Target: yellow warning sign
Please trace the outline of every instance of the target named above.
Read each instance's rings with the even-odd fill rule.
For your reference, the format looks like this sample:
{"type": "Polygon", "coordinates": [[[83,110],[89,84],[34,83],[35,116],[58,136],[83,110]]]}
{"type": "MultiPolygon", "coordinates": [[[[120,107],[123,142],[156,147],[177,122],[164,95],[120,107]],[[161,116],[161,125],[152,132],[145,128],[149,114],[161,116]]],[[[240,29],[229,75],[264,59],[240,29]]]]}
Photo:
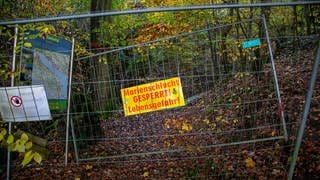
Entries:
{"type": "Polygon", "coordinates": [[[179,77],[178,77],[168,79],[154,82],[140,85],[123,89],[121,89],[122,100],[123,104],[124,112],[125,116],[133,115],[143,113],[154,111],[171,108],[183,106],[185,105],[182,88],[181,86],[181,82],[179,77]]]}

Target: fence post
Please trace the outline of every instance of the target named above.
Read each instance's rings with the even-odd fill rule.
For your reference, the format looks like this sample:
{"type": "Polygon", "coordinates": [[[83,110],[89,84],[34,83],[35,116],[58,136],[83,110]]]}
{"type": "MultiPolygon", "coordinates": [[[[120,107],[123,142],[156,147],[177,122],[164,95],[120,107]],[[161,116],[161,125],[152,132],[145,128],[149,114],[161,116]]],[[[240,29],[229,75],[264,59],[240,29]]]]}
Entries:
{"type": "Polygon", "coordinates": [[[293,177],[293,175],[297,159],[299,151],[303,136],[310,108],[311,101],[314,88],[316,83],[318,72],[318,71],[320,64],[320,40],[319,42],[316,57],[313,67],[312,76],[311,74],[311,79],[309,87],[306,98],[303,114],[301,124],[299,128],[293,155],[292,160],[290,166],[288,177],[288,180],[291,180],[293,177]]]}
{"type": "MultiPolygon", "coordinates": [[[[18,26],[16,23],[14,31],[14,41],[13,52],[12,61],[11,78],[11,87],[15,86],[14,85],[15,76],[14,78],[15,73],[16,59],[16,50],[18,35],[18,26]]],[[[5,179],[9,180],[10,178],[10,152],[8,147],[7,152],[7,178],[5,179]]],[[[8,122],[8,134],[11,134],[12,126],[12,122],[8,122]]]]}
{"type": "Polygon", "coordinates": [[[280,89],[279,87],[277,75],[274,61],[273,56],[271,45],[271,44],[267,27],[267,23],[264,14],[262,18],[263,19],[263,23],[265,31],[267,43],[270,55],[270,59],[271,61],[274,78],[274,81],[277,95],[279,107],[280,119],[282,122],[282,123],[284,134],[285,141],[289,140],[288,139],[287,131],[286,127],[286,123],[284,118],[284,114],[282,106],[282,102],[281,98],[280,89]]]}
{"type": "Polygon", "coordinates": [[[68,91],[67,108],[66,132],[65,145],[65,166],[67,166],[68,160],[68,150],[69,132],[70,116],[71,96],[72,80],[73,68],[74,50],[74,48],[75,40],[73,36],[72,41],[71,55],[70,59],[69,74],[68,91]]]}

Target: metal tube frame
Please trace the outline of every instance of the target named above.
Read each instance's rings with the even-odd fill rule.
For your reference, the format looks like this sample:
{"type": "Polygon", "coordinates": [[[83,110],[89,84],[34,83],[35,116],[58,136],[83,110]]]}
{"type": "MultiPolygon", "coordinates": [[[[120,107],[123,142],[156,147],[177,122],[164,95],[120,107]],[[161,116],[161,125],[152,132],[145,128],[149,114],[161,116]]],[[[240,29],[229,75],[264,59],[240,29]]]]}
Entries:
{"type": "Polygon", "coordinates": [[[280,119],[282,122],[284,136],[286,141],[288,140],[288,136],[286,127],[286,123],[284,117],[284,112],[282,107],[282,103],[280,91],[275,65],[275,64],[272,51],[270,39],[267,27],[267,24],[265,16],[263,14],[263,23],[265,31],[267,43],[270,55],[270,59],[272,67],[274,79],[275,86],[278,100],[279,111],[280,115],[280,119]]]}
{"type": "Polygon", "coordinates": [[[67,111],[66,129],[65,148],[65,165],[69,164],[68,163],[68,151],[69,133],[70,118],[71,102],[71,95],[72,83],[73,65],[75,42],[74,36],[72,39],[72,44],[71,53],[69,69],[69,81],[68,88],[67,111]]]}
{"type": "MultiPolygon", "coordinates": [[[[15,25],[14,34],[14,43],[13,52],[12,61],[11,78],[11,87],[15,86],[14,85],[15,75],[16,57],[16,51],[18,35],[18,24],[15,25]]],[[[10,178],[10,158],[11,160],[10,151],[8,147],[7,152],[7,175],[6,179],[9,180],[10,178]]],[[[11,134],[12,126],[12,122],[8,122],[8,134],[11,134]]]]}
{"type": "Polygon", "coordinates": [[[303,137],[306,124],[309,113],[312,97],[315,86],[317,80],[318,72],[320,64],[320,42],[319,40],[316,58],[314,63],[309,88],[307,94],[301,123],[299,127],[299,131],[298,132],[294,150],[288,176],[288,180],[291,180],[293,177],[293,175],[296,163],[298,156],[299,151],[303,137]]]}
{"type": "Polygon", "coordinates": [[[92,13],[80,14],[63,16],[55,17],[46,17],[34,19],[26,19],[0,22],[0,25],[8,25],[21,24],[34,23],[43,22],[56,21],[76,19],[89,18],[98,17],[111,16],[115,16],[133,14],[138,14],[158,12],[165,12],[180,11],[199,10],[214,9],[237,8],[258,8],[265,7],[286,6],[309,5],[320,5],[320,1],[296,1],[294,2],[277,2],[261,3],[257,3],[225,4],[214,4],[210,5],[192,6],[172,7],[154,8],[140,9],[136,10],[114,11],[104,12],[92,13]]]}

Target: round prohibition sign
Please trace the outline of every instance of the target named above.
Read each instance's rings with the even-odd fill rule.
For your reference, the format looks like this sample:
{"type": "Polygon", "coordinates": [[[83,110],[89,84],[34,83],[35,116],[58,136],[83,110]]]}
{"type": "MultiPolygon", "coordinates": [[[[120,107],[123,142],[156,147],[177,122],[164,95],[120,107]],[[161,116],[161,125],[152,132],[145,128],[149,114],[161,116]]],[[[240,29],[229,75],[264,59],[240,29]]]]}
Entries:
{"type": "Polygon", "coordinates": [[[23,103],[22,99],[20,98],[22,97],[16,96],[12,96],[10,99],[11,106],[12,105],[15,107],[20,107],[23,103]]]}

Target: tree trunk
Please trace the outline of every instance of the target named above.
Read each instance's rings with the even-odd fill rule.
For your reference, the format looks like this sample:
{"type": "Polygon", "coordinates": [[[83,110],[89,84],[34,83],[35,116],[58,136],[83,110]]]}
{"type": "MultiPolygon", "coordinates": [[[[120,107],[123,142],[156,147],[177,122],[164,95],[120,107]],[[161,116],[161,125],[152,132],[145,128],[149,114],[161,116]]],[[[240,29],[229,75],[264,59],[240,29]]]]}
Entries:
{"type": "MultiPolygon", "coordinates": [[[[94,57],[88,61],[86,72],[88,78],[87,81],[92,82],[96,82],[89,85],[92,90],[89,96],[85,94],[73,97],[75,98],[82,99],[85,103],[87,107],[78,107],[81,108],[85,108],[87,109],[86,113],[82,114],[81,117],[75,118],[75,127],[85,127],[76,132],[76,137],[83,139],[93,139],[99,137],[103,134],[100,124],[100,118],[104,117],[90,112],[97,111],[106,111],[105,107],[109,96],[110,92],[108,84],[101,82],[109,82],[109,77],[108,64],[103,63],[99,62],[99,58],[105,58],[102,56],[98,57],[94,57]]],[[[111,17],[94,17],[90,19],[90,43],[89,45],[92,53],[98,53],[106,50],[105,49],[104,42],[107,41],[100,30],[101,28],[102,22],[110,22],[111,17]]],[[[91,0],[91,5],[90,9],[91,13],[95,13],[100,12],[111,10],[112,0],[91,0]]],[[[79,142],[85,145],[92,144],[93,140],[89,142],[79,142]]]]}
{"type": "MultiPolygon", "coordinates": [[[[91,48],[95,48],[101,46],[99,42],[98,43],[99,36],[97,31],[95,30],[99,29],[100,25],[100,22],[103,20],[108,22],[112,21],[110,17],[103,18],[99,17],[94,17],[96,18],[91,18],[90,23],[90,27],[91,33],[90,31],[91,45],[90,43],[91,48]]],[[[91,13],[95,13],[105,11],[111,10],[112,6],[112,0],[91,0],[91,13]]]]}
{"type": "Polygon", "coordinates": [[[311,6],[308,5],[304,6],[303,11],[304,19],[306,20],[305,24],[306,22],[307,34],[308,35],[312,34],[311,33],[311,21],[312,23],[310,16],[310,7],[311,6]]]}
{"type": "MultiPolygon", "coordinates": [[[[93,53],[98,53],[106,50],[107,49],[105,41],[108,41],[102,32],[99,32],[100,27],[102,22],[111,23],[111,17],[98,17],[96,18],[91,18],[91,32],[90,36],[91,40],[90,44],[93,53]]],[[[102,55],[103,56],[96,57],[90,61],[92,66],[94,67],[93,71],[89,72],[91,75],[91,80],[98,81],[111,82],[110,70],[108,60],[103,63],[99,63],[99,59],[108,59],[108,56],[102,55]]],[[[109,96],[112,91],[112,87],[109,87],[110,83],[95,83],[93,88],[95,93],[93,99],[97,101],[95,109],[101,111],[105,111],[107,106],[107,98],[113,98],[109,96]]],[[[91,11],[92,13],[104,11],[110,11],[112,7],[112,0],[91,0],[91,11]]]]}

